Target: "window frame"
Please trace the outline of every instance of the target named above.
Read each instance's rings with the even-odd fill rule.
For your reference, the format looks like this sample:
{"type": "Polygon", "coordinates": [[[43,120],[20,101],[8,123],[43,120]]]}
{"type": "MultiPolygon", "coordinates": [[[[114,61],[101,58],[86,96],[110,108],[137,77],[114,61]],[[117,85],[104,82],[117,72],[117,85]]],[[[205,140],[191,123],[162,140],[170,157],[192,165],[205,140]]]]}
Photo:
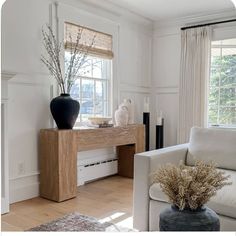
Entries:
{"type": "MultiPolygon", "coordinates": [[[[111,94],[109,103],[112,104],[108,107],[111,111],[111,117],[114,118],[114,114],[115,110],[119,103],[119,99],[120,95],[119,91],[120,81],[120,77],[118,71],[119,66],[120,62],[119,57],[119,35],[120,31],[118,23],[113,21],[109,21],[101,15],[92,13],[88,14],[85,10],[80,8],[76,8],[66,4],[59,3],[51,5],[50,14],[50,21],[49,23],[54,31],[56,32],[56,37],[60,42],[64,41],[64,22],[70,22],[74,24],[85,26],[91,29],[96,29],[97,31],[106,33],[112,36],[112,49],[114,56],[111,62],[111,76],[110,87],[109,89],[111,94]]],[[[59,89],[55,81],[50,91],[50,96],[53,98],[59,94],[59,89]]],[[[56,128],[56,124],[52,117],[50,121],[52,127],[56,128]]],[[[62,46],[61,60],[63,61],[65,48],[62,46]]],[[[62,64],[62,74],[65,71],[64,64],[62,64]]]]}
{"type": "Polygon", "coordinates": [[[207,123],[208,127],[230,128],[236,128],[236,124],[220,124],[219,119],[220,121],[220,108],[224,107],[225,108],[229,108],[231,107],[236,108],[236,105],[232,106],[228,105],[222,105],[220,104],[221,96],[220,98],[221,93],[221,89],[228,88],[232,88],[236,89],[236,85],[234,86],[229,86],[225,85],[221,86],[221,81],[222,63],[219,68],[218,68],[220,72],[219,83],[217,86],[212,86],[211,84],[211,80],[212,60],[212,49],[220,49],[220,56],[222,59],[222,53],[223,49],[228,48],[235,48],[236,50],[236,44],[229,45],[221,43],[224,41],[232,39],[236,39],[236,37],[232,37],[234,38],[227,39],[215,40],[211,42],[211,52],[209,74],[208,92],[207,111],[207,123]],[[209,121],[210,116],[209,115],[209,111],[212,106],[210,106],[209,100],[210,92],[211,88],[215,88],[219,90],[218,92],[217,111],[217,124],[210,124],[209,121]],[[215,44],[213,43],[220,40],[221,44],[215,44]]]}
{"type": "MultiPolygon", "coordinates": [[[[91,70],[91,76],[81,75],[77,76],[77,80],[79,80],[80,89],[79,94],[79,99],[75,99],[80,102],[80,111],[81,111],[82,104],[86,99],[87,98],[83,98],[82,93],[83,93],[82,86],[83,80],[89,80],[94,82],[93,85],[93,92],[94,90],[92,102],[93,100],[93,112],[90,116],[92,117],[97,115],[95,114],[96,90],[96,81],[98,81],[105,82],[106,86],[105,95],[106,93],[107,97],[102,99],[103,104],[106,103],[106,110],[103,114],[104,117],[111,117],[112,109],[112,60],[101,58],[103,57],[88,56],[92,58],[90,59],[95,59],[106,60],[105,64],[106,63],[104,71],[105,71],[105,76],[103,76],[104,72],[102,72],[102,74],[101,78],[95,77],[93,77],[93,68],[94,64],[92,63],[90,64],[91,70]]],[[[87,122],[89,120],[83,120],[81,112],[80,112],[78,116],[75,126],[80,126],[87,122]]],[[[71,94],[73,98],[73,96],[75,94],[71,94]]]]}

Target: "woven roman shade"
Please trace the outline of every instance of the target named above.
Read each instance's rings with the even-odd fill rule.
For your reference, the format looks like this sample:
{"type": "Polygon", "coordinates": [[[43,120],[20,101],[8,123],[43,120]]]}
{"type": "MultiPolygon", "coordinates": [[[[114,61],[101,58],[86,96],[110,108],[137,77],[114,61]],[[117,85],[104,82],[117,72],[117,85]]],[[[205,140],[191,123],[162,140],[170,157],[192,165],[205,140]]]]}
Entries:
{"type": "Polygon", "coordinates": [[[112,35],[111,35],[97,31],[81,26],[66,22],[65,21],[64,28],[64,40],[65,50],[70,50],[75,47],[78,33],[81,33],[81,37],[79,41],[79,43],[80,49],[86,53],[91,56],[100,57],[107,59],[111,59],[113,58],[112,45],[112,35]]]}

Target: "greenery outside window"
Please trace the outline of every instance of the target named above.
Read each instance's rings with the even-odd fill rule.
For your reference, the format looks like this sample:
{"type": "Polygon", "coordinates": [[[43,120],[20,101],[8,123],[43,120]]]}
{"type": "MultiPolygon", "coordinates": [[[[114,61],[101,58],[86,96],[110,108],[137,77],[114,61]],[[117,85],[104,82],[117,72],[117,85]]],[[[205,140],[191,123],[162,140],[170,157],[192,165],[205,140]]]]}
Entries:
{"type": "Polygon", "coordinates": [[[209,88],[208,109],[208,125],[213,126],[236,127],[236,39],[227,39],[229,40],[214,41],[212,42],[211,57],[211,65],[210,84],[209,88]]]}

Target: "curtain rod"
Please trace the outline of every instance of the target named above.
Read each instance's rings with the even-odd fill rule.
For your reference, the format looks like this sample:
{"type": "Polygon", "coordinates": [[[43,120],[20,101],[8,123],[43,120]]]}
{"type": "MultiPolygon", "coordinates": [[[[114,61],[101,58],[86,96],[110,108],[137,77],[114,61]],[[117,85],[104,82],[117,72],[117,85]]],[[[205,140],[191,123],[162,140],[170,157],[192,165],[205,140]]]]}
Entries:
{"type": "Polygon", "coordinates": [[[236,19],[231,19],[229,20],[222,21],[216,22],[214,22],[202,24],[190,26],[182,27],[181,30],[186,30],[187,29],[201,27],[208,26],[212,25],[225,23],[234,22],[236,21],[236,19]]]}

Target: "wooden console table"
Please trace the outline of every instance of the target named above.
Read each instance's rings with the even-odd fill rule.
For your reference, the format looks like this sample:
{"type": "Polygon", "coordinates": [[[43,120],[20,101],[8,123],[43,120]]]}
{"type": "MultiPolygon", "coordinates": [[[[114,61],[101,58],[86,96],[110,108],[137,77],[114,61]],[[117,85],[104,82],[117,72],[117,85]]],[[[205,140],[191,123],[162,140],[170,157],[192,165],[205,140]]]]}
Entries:
{"type": "Polygon", "coordinates": [[[126,171],[131,168],[133,170],[133,154],[136,153],[143,152],[145,148],[145,136],[144,125],[138,124],[136,125],[129,125],[125,127],[100,128],[64,130],[52,129],[46,129],[40,130],[39,156],[40,168],[40,196],[52,200],[59,202],[76,197],[77,191],[77,152],[109,147],[116,146],[117,148],[118,162],[118,175],[127,176],[126,171]],[[130,153],[127,155],[132,155],[128,160],[132,160],[127,162],[128,159],[124,158],[124,153],[130,153]]]}

